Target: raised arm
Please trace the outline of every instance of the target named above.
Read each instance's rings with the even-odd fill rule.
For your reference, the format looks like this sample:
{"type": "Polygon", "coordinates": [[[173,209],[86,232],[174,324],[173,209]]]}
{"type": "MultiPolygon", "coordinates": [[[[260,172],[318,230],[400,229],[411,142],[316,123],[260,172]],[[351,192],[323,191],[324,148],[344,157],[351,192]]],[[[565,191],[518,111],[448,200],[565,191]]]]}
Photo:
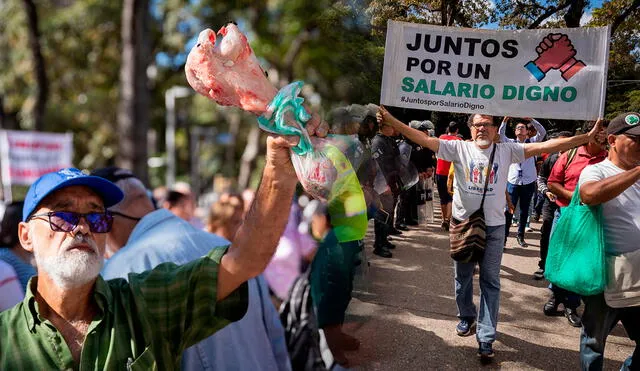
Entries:
{"type": "Polygon", "coordinates": [[[537,143],[528,143],[524,144],[525,157],[527,158],[547,153],[561,152],[590,142],[595,142],[602,141],[604,134],[602,126],[602,119],[598,119],[592,130],[588,133],[567,138],[559,138],[537,143]]]}
{"type": "Polygon", "coordinates": [[[544,138],[546,135],[546,130],[537,120],[533,119],[530,120],[531,124],[536,128],[537,133],[534,137],[530,138],[530,142],[541,142],[544,138]]]}
{"type": "MultiPolygon", "coordinates": [[[[267,141],[266,163],[260,185],[250,209],[231,246],[222,259],[218,279],[218,289],[217,294],[219,299],[226,297],[244,282],[260,274],[271,260],[287,222],[297,180],[290,156],[290,148],[298,143],[298,137],[286,137],[270,135],[267,141]]],[[[307,125],[307,130],[310,135],[326,136],[327,126],[315,114],[307,125]]]]}
{"type": "Polygon", "coordinates": [[[427,148],[437,153],[439,148],[439,139],[429,136],[423,132],[412,128],[398,120],[386,110],[385,106],[380,106],[379,110],[377,114],[378,122],[383,122],[390,125],[408,139],[415,143],[427,148]]]}
{"type": "Polygon", "coordinates": [[[499,133],[501,142],[505,143],[511,141],[511,139],[506,136],[507,120],[508,122],[509,117],[507,116],[505,116],[502,121],[500,126],[498,130],[498,134],[499,133]]]}
{"type": "Polygon", "coordinates": [[[589,205],[598,205],[609,201],[615,198],[627,189],[640,180],[640,166],[636,166],[636,167],[611,177],[596,181],[585,181],[585,183],[580,185],[580,198],[582,203],[589,205]]]}

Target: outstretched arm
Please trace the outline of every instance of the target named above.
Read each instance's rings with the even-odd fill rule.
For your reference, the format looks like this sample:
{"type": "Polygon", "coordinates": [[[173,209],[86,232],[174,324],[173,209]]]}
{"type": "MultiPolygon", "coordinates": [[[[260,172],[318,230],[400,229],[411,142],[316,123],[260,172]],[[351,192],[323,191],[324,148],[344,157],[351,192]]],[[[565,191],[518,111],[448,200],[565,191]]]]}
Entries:
{"type": "Polygon", "coordinates": [[[531,124],[536,128],[537,133],[534,137],[530,138],[530,142],[541,142],[544,138],[546,134],[546,130],[537,120],[533,119],[530,120],[531,124]]]}
{"type": "Polygon", "coordinates": [[[385,106],[380,106],[379,110],[377,114],[378,122],[385,123],[390,125],[408,139],[413,142],[429,149],[437,153],[439,148],[439,139],[432,137],[421,131],[412,128],[398,120],[386,110],[385,106]]]}
{"type": "Polygon", "coordinates": [[[537,143],[528,143],[524,144],[525,157],[527,158],[547,153],[561,152],[591,142],[598,142],[602,140],[605,135],[602,126],[602,119],[598,119],[592,130],[588,133],[567,138],[559,138],[537,143]]]}

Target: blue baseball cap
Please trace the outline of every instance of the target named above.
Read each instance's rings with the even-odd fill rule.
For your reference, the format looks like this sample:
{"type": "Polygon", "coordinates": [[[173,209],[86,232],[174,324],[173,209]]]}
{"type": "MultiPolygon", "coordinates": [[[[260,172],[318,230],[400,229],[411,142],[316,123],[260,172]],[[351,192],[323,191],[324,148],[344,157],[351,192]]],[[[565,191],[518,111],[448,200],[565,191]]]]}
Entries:
{"type": "Polygon", "coordinates": [[[46,197],[56,191],[69,186],[85,186],[89,188],[99,196],[103,200],[105,207],[109,207],[118,203],[123,199],[124,195],[118,186],[110,181],[100,177],[88,175],[75,168],[65,168],[54,172],[48,173],[42,176],[31,185],[24,200],[23,213],[23,221],[26,221],[36,209],[40,202],[46,197]]]}

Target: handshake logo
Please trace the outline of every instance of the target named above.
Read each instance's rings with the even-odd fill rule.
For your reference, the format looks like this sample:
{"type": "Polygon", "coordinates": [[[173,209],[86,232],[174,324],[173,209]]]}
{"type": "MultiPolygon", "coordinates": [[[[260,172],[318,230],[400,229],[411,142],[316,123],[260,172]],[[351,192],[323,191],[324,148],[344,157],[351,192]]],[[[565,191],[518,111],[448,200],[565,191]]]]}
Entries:
{"type": "Polygon", "coordinates": [[[583,68],[587,66],[583,62],[575,59],[576,51],[574,47],[566,34],[558,33],[549,33],[539,44],[536,48],[538,56],[535,60],[528,62],[524,67],[536,78],[538,82],[542,80],[546,77],[546,73],[551,69],[560,70],[562,78],[566,81],[568,81],[583,68]]]}

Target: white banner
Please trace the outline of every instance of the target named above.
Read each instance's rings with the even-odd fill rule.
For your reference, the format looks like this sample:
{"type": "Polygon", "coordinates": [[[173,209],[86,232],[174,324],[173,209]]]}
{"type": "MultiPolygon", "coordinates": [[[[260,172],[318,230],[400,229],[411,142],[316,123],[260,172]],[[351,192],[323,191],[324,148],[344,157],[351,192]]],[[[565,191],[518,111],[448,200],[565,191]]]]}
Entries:
{"type": "Polygon", "coordinates": [[[73,137],[71,133],[62,134],[24,131],[6,131],[0,130],[0,162],[2,166],[2,180],[5,187],[13,185],[30,185],[43,174],[72,166],[73,137]]]}
{"type": "Polygon", "coordinates": [[[381,94],[381,103],[386,105],[425,110],[467,113],[482,113],[499,116],[529,117],[584,120],[595,119],[603,115],[606,90],[606,74],[608,67],[609,27],[560,29],[510,30],[484,30],[446,27],[389,21],[387,30],[381,94]]]}

